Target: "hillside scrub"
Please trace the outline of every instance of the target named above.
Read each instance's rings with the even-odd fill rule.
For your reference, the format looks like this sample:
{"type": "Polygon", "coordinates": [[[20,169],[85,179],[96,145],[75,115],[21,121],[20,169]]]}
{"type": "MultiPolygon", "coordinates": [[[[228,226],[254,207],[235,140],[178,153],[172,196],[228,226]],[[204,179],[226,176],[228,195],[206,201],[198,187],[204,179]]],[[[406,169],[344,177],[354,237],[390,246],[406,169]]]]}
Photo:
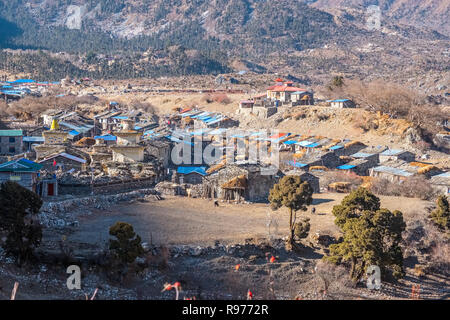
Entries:
{"type": "Polygon", "coordinates": [[[432,187],[428,180],[423,176],[412,176],[414,177],[409,177],[400,183],[398,182],[393,182],[387,179],[380,178],[376,178],[372,180],[370,190],[375,193],[379,195],[394,196],[399,196],[413,198],[419,198],[423,200],[429,200],[435,198],[435,192],[432,187]]]}
{"type": "Polygon", "coordinates": [[[0,104],[0,116],[6,117],[7,116],[14,116],[20,118],[30,119],[34,116],[36,116],[50,109],[62,109],[69,110],[81,104],[87,104],[91,105],[99,103],[97,98],[90,96],[82,96],[78,97],[74,96],[66,96],[62,97],[25,97],[17,101],[7,104],[4,103],[0,104]]]}
{"type": "Polygon", "coordinates": [[[421,95],[414,91],[400,85],[379,80],[366,83],[361,81],[346,79],[341,87],[333,87],[329,92],[330,96],[344,96],[352,99],[358,105],[370,111],[383,113],[394,119],[404,119],[411,122],[425,140],[431,142],[434,135],[440,131],[442,131],[445,120],[449,118],[449,115],[445,113],[437,106],[431,104],[426,100],[425,96],[421,95]]]}

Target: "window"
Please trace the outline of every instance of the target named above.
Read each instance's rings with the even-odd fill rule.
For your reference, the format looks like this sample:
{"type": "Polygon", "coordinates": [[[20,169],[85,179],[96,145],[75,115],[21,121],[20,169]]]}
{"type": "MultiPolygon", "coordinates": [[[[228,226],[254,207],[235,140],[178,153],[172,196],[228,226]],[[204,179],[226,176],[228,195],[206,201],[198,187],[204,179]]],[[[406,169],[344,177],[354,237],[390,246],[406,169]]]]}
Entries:
{"type": "Polygon", "coordinates": [[[15,143],[15,137],[9,137],[9,142],[11,143],[15,143]]]}
{"type": "Polygon", "coordinates": [[[15,147],[11,146],[13,147],[9,147],[9,153],[15,153],[16,152],[15,147]]]}

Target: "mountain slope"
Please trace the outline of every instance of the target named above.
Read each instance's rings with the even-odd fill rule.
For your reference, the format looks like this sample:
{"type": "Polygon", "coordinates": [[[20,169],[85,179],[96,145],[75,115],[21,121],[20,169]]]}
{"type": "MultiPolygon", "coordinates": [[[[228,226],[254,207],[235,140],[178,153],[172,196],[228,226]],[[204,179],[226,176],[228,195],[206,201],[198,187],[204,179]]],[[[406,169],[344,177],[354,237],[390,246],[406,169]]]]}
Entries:
{"type": "Polygon", "coordinates": [[[351,8],[364,9],[371,5],[378,5],[382,12],[382,19],[389,19],[398,23],[408,24],[417,27],[426,27],[431,28],[450,37],[450,1],[446,0],[313,0],[309,1],[313,7],[321,9],[336,9],[334,8],[347,9],[351,8]]]}
{"type": "Polygon", "coordinates": [[[277,72],[296,76],[306,84],[325,83],[335,74],[366,79],[379,78],[411,83],[416,87],[423,87],[424,74],[430,75],[426,81],[430,83],[449,74],[448,57],[449,38],[441,33],[401,22],[405,20],[422,19],[425,25],[440,23],[445,26],[448,20],[448,0],[326,0],[293,1],[289,0],[68,0],[63,1],[49,0],[0,0],[0,48],[45,50],[49,51],[39,56],[22,54],[8,54],[7,62],[0,60],[0,67],[46,77],[56,78],[71,74],[102,78],[125,78],[209,73],[214,74],[245,68],[259,72],[277,72]],[[365,5],[379,3],[383,11],[381,30],[369,30],[366,26],[365,5]],[[52,65],[52,68],[40,69],[39,65],[52,65]],[[447,19],[433,19],[433,13],[447,19]],[[43,59],[47,59],[45,63],[37,63],[43,59]]]}

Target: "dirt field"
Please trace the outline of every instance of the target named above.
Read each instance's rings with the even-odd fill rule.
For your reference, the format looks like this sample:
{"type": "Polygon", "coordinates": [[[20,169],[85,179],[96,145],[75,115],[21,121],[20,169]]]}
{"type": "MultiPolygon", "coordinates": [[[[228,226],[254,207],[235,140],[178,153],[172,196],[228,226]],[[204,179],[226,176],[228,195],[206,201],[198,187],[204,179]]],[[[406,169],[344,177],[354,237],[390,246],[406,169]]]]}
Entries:
{"type": "MultiPolygon", "coordinates": [[[[78,216],[79,226],[60,230],[46,228],[41,248],[48,252],[58,250],[58,243],[64,234],[67,238],[66,243],[74,248],[74,256],[99,252],[107,242],[109,227],[117,221],[125,221],[133,224],[137,233],[147,242],[171,250],[165,259],[161,253],[149,254],[151,265],[138,275],[130,275],[121,283],[114,282],[101,271],[83,266],[82,290],[68,290],[66,286],[66,266],[52,263],[38,264],[19,270],[9,259],[0,264],[0,299],[7,299],[15,281],[21,282],[17,299],[85,299],[84,294],[92,295],[95,289],[99,289],[96,299],[174,299],[173,292],[160,292],[165,283],[181,282],[183,290],[181,297],[195,297],[199,299],[244,299],[248,288],[252,291],[255,299],[363,299],[409,299],[412,284],[421,284],[421,299],[447,299],[450,295],[449,280],[443,276],[430,274],[419,278],[414,274],[413,269],[416,259],[413,255],[405,261],[407,276],[397,283],[384,283],[381,291],[369,291],[362,282],[358,287],[352,287],[347,280],[348,271],[340,267],[328,274],[330,285],[326,293],[323,292],[324,283],[321,275],[316,273],[316,265],[323,255],[322,249],[307,244],[300,252],[286,252],[283,241],[276,239],[286,235],[288,216],[287,209],[273,214],[271,234],[275,239],[269,243],[261,238],[268,238],[269,207],[265,204],[234,204],[222,203],[216,209],[211,201],[181,197],[169,197],[162,201],[153,200],[149,202],[137,201],[120,204],[108,210],[91,212],[78,216]],[[277,257],[274,263],[267,262],[267,256],[277,257]],[[166,266],[162,268],[161,261],[166,261],[166,266]],[[254,238],[247,243],[246,238],[254,238]],[[235,265],[240,265],[238,272],[235,265]]],[[[335,235],[338,231],[333,222],[332,207],[341,201],[345,194],[325,193],[314,196],[315,215],[305,212],[300,214],[311,218],[311,234],[318,231],[335,235]]],[[[431,203],[416,199],[389,197],[381,197],[382,206],[391,209],[398,209],[403,212],[406,222],[425,221],[426,209],[431,203]]]]}
{"type": "MultiPolygon", "coordinates": [[[[220,203],[219,207],[215,208],[212,201],[182,197],[170,197],[164,200],[145,203],[137,202],[119,205],[109,211],[97,211],[79,218],[80,227],[76,228],[68,237],[68,241],[98,245],[106,242],[109,237],[108,232],[109,227],[118,221],[130,222],[145,242],[164,245],[173,244],[192,244],[211,245],[216,240],[227,243],[237,243],[249,238],[269,237],[269,230],[268,225],[271,221],[271,236],[280,237],[287,235],[288,225],[288,211],[283,208],[273,214],[267,204],[236,204],[220,203]]],[[[331,212],[333,206],[341,201],[345,194],[325,193],[315,195],[313,205],[317,212],[313,215],[309,212],[299,212],[298,216],[305,216],[311,219],[311,234],[318,232],[336,236],[339,232],[334,223],[334,217],[331,212]]],[[[381,197],[382,206],[392,210],[398,209],[404,213],[406,219],[416,215],[432,203],[417,199],[390,197],[381,197]]]]}

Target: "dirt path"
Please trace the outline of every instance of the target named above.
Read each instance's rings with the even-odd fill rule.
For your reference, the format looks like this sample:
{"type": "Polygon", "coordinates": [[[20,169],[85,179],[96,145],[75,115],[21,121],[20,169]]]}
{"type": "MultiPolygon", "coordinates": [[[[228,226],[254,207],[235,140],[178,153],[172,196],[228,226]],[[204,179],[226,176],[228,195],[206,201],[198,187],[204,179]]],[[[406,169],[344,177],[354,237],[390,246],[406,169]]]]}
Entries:
{"type": "MultiPolygon", "coordinates": [[[[130,222],[144,241],[156,244],[195,244],[210,245],[217,241],[234,243],[253,237],[269,237],[268,225],[271,221],[271,235],[280,237],[287,234],[288,226],[288,212],[284,208],[273,214],[267,204],[237,204],[220,203],[219,208],[214,207],[213,202],[203,199],[194,199],[182,197],[171,197],[164,200],[143,203],[139,202],[118,205],[109,211],[96,211],[90,215],[79,218],[80,226],[67,237],[69,241],[98,245],[106,242],[109,237],[108,232],[109,227],[118,221],[130,222]]],[[[313,215],[309,212],[299,212],[299,216],[309,217],[311,221],[311,232],[319,232],[335,235],[339,232],[334,223],[334,218],[331,213],[333,206],[339,203],[346,194],[340,194],[327,193],[315,195],[313,204],[317,213],[313,215]]],[[[404,213],[406,219],[416,215],[431,203],[422,200],[393,197],[381,197],[382,206],[392,210],[398,209],[404,213]]]]}

